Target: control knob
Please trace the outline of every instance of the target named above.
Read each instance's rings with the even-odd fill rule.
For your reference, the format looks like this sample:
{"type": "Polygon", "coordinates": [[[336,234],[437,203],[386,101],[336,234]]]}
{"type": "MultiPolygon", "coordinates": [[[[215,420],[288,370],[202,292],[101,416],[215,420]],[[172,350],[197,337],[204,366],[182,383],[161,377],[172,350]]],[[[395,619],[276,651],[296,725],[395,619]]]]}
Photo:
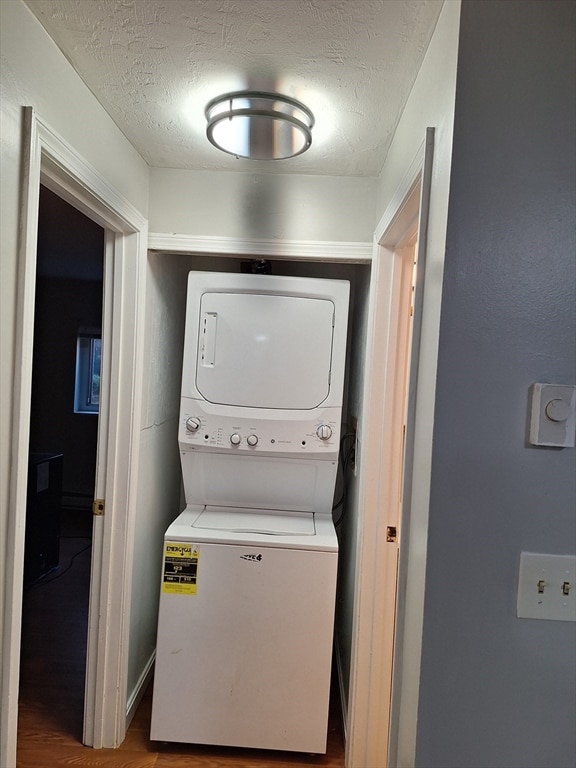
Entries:
{"type": "Polygon", "coordinates": [[[241,437],[238,433],[234,433],[230,435],[230,443],[235,446],[238,446],[241,442],[241,437]]]}
{"type": "Polygon", "coordinates": [[[251,434],[247,437],[247,442],[249,446],[253,447],[257,445],[258,443],[258,439],[257,435],[251,434]]]}
{"type": "Polygon", "coordinates": [[[195,417],[190,417],[186,419],[185,426],[186,424],[186,430],[193,433],[197,431],[201,427],[201,422],[199,418],[195,417]]]}
{"type": "Polygon", "coordinates": [[[316,432],[317,435],[320,440],[328,440],[332,435],[332,428],[328,425],[322,424],[317,427],[316,432]]]}

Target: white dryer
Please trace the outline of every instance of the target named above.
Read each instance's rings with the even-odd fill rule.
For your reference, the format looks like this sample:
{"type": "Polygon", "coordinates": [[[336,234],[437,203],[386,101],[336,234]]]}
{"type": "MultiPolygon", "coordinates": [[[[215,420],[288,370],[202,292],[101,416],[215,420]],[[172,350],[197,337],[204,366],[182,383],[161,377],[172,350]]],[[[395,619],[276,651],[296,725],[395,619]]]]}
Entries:
{"type": "Polygon", "coordinates": [[[179,439],[187,507],[165,533],[151,736],[158,740],[325,753],[326,743],[338,546],[331,514],[337,466],[344,373],[349,286],[345,281],[215,273],[191,273],[189,277],[179,439]]]}

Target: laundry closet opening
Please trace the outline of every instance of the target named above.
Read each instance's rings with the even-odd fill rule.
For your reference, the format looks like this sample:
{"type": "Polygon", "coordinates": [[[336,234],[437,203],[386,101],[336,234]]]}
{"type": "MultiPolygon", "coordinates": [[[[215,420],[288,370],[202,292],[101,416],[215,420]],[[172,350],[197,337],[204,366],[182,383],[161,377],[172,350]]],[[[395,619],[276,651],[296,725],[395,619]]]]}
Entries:
{"type": "MultiPolygon", "coordinates": [[[[188,275],[190,271],[240,273],[244,271],[259,271],[261,264],[253,266],[251,257],[206,256],[149,252],[145,303],[145,356],[144,369],[137,513],[135,522],[133,584],[130,623],[130,640],[128,682],[129,706],[142,687],[143,669],[151,672],[155,649],[163,536],[169,525],[185,507],[178,444],[178,428],[186,304],[186,290],[188,275]]],[[[267,258],[272,275],[349,281],[350,295],[342,418],[342,449],[334,499],[336,506],[333,513],[339,540],[338,588],[336,612],[336,649],[335,654],[343,699],[347,700],[352,627],[352,618],[341,607],[353,605],[351,597],[354,588],[357,515],[357,446],[354,431],[359,420],[364,380],[364,365],[367,334],[371,265],[367,263],[326,262],[267,258]]]]}

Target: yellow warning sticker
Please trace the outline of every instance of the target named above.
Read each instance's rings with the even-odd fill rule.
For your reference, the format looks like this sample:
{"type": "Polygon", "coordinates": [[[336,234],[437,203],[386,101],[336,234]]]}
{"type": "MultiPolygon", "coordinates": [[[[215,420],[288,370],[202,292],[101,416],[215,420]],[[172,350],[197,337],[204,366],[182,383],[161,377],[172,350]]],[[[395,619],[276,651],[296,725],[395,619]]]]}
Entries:
{"type": "Polygon", "coordinates": [[[197,590],[197,577],[199,554],[199,546],[189,543],[165,542],[162,588],[163,593],[187,595],[195,595],[197,590]]]}

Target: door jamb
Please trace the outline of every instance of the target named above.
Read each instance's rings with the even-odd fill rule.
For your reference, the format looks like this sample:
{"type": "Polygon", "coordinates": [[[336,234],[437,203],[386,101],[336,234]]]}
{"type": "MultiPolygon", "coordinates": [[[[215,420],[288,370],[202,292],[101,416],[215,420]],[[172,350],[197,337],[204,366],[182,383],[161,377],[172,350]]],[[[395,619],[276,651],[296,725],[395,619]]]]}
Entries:
{"type": "Polygon", "coordinates": [[[9,518],[7,535],[5,627],[0,709],[2,713],[2,748],[0,762],[7,765],[15,763],[16,750],[26,506],[26,486],[30,419],[38,215],[40,182],[106,229],[115,232],[114,329],[111,376],[116,385],[112,387],[106,480],[108,499],[107,514],[101,518],[102,536],[102,558],[93,553],[93,568],[100,572],[98,606],[93,606],[99,649],[94,664],[94,677],[103,706],[97,713],[88,742],[97,747],[118,745],[125,735],[127,646],[131,580],[131,570],[124,566],[130,560],[134,531],[134,474],[137,464],[137,436],[140,414],[138,390],[132,386],[142,367],[142,347],[136,328],[143,304],[148,221],[89,164],[41,120],[31,107],[24,107],[24,135],[16,320],[14,398],[12,428],[12,458],[9,494],[11,514],[9,518]]]}
{"type": "MultiPolygon", "coordinates": [[[[384,436],[391,413],[390,390],[385,387],[393,372],[388,368],[394,365],[393,347],[398,321],[395,311],[396,289],[401,258],[394,252],[420,216],[418,239],[418,271],[424,281],[426,237],[434,130],[429,128],[424,141],[398,187],[375,232],[369,323],[370,332],[364,394],[364,406],[360,427],[364,459],[360,467],[359,507],[361,514],[357,547],[351,666],[346,751],[346,768],[362,768],[367,765],[388,766],[398,739],[393,729],[399,726],[399,692],[393,698],[394,682],[398,688],[404,670],[413,665],[420,666],[420,644],[414,643],[411,654],[398,655],[401,637],[399,633],[408,611],[417,618],[423,607],[405,601],[406,573],[412,565],[409,539],[410,499],[405,498],[399,523],[401,549],[386,542],[386,528],[390,523],[382,513],[382,506],[386,503],[387,463],[390,448],[384,436]]],[[[404,470],[404,492],[413,479],[412,455],[417,391],[416,382],[423,282],[419,292],[419,317],[414,319],[411,359],[411,388],[408,407],[413,413],[407,415],[406,448],[408,455],[404,470]]],[[[408,711],[402,728],[415,739],[416,712],[408,711]]]]}

